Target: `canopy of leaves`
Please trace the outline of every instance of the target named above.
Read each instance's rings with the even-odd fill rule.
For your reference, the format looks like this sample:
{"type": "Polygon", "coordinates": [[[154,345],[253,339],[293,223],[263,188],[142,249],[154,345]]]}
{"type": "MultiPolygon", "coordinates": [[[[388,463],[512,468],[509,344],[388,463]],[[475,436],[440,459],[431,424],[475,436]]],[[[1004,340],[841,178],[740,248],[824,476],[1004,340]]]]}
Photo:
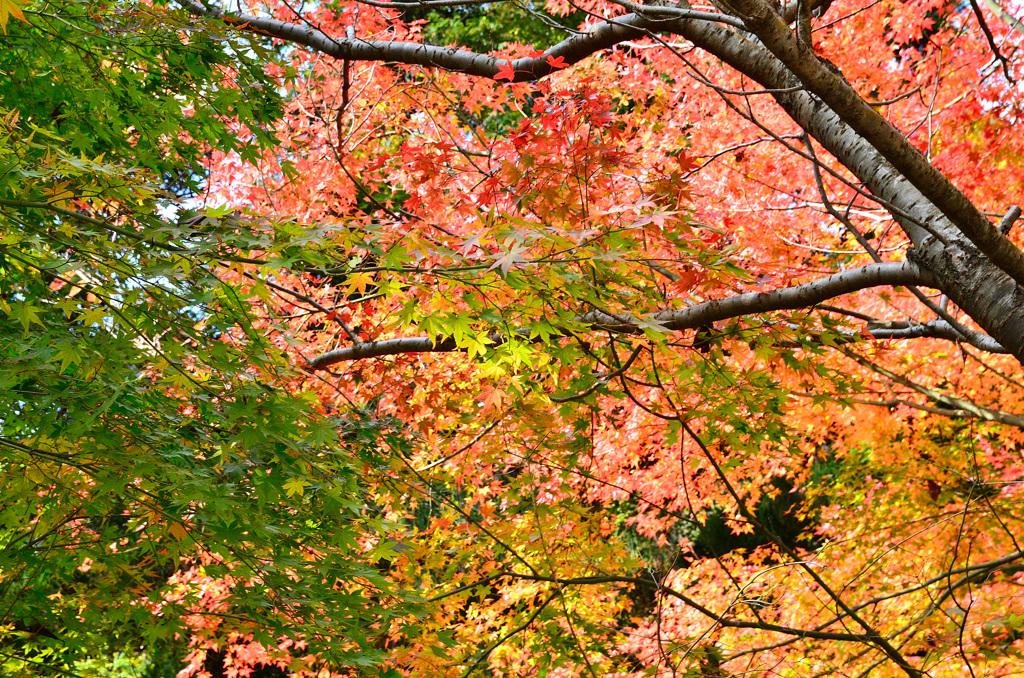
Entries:
{"type": "MultiPolygon", "coordinates": [[[[932,229],[881,193],[821,128],[796,126],[791,86],[761,89],[721,54],[703,52],[661,18],[583,61],[544,51],[568,33],[570,47],[633,23],[617,3],[378,6],[382,3],[268,4],[245,16],[133,3],[34,5],[8,24],[3,55],[0,206],[0,458],[9,488],[0,507],[0,650],[8,673],[97,672],[107,657],[156,667],[173,655],[184,678],[274,669],[297,676],[373,673],[416,676],[525,675],[1010,675],[1024,650],[1020,506],[1024,402],[1015,347],[983,334],[992,319],[963,310],[957,284],[916,266],[932,229]],[[542,81],[512,84],[532,57],[548,69],[542,81]],[[369,57],[331,58],[330,49],[381,49],[369,57]],[[493,64],[492,80],[472,69],[493,64]]],[[[1019,40],[1014,24],[974,5],[836,0],[793,20],[795,32],[984,213],[1001,215],[1024,187],[1019,40]]],[[[749,53],[761,48],[732,27],[743,12],[722,10],[720,32],[749,53]]]]}

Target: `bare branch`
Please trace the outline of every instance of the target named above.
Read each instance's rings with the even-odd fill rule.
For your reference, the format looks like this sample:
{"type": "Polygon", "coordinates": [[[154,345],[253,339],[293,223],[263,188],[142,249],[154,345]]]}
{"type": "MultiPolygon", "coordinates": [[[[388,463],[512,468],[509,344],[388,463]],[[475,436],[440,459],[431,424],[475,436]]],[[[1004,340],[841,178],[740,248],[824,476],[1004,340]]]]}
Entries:
{"type": "Polygon", "coordinates": [[[859,364],[894,382],[898,383],[919,393],[938,403],[953,409],[962,410],[979,419],[1010,425],[1020,428],[1024,428],[1024,417],[1016,414],[995,410],[979,406],[969,401],[923,386],[870,361],[842,346],[837,346],[836,349],[859,364]]]}
{"type": "Polygon", "coordinates": [[[1024,23],[1017,19],[1007,11],[995,0],[983,0],[987,7],[1003,21],[1020,34],[1024,34],[1024,23]]]}
{"type": "Polygon", "coordinates": [[[719,300],[710,301],[683,309],[663,312],[653,316],[652,321],[670,330],[688,329],[718,321],[753,313],[808,308],[827,299],[878,286],[924,285],[935,285],[934,277],[910,262],[899,262],[868,265],[839,273],[805,284],[768,292],[754,292],[719,300]]]}
{"type": "Polygon", "coordinates": [[[991,50],[1000,63],[1007,81],[1012,83],[1014,80],[1011,74],[1008,60],[999,50],[991,31],[976,0],[970,0],[970,4],[974,13],[985,36],[991,50]]]}
{"type": "Polygon", "coordinates": [[[966,336],[960,332],[946,321],[941,319],[937,319],[926,323],[916,323],[907,321],[889,322],[882,322],[878,321],[869,323],[867,330],[875,339],[906,339],[930,337],[944,339],[949,341],[966,343],[986,352],[1000,354],[1008,352],[1006,348],[990,337],[976,332],[972,332],[966,336]]]}
{"type": "MultiPolygon", "coordinates": [[[[831,97],[830,106],[822,105],[822,99],[805,91],[772,95],[793,120],[852,172],[874,196],[881,198],[914,245],[907,256],[929,270],[938,278],[940,289],[1002,346],[1024,363],[1024,291],[992,258],[990,250],[979,251],[929,197],[887,160],[883,152],[837,112],[844,108],[831,97]]],[[[679,22],[675,29],[696,46],[706,50],[767,88],[781,89],[801,82],[791,70],[793,63],[784,63],[759,44],[723,27],[705,23],[679,22]]],[[[825,70],[832,85],[842,78],[823,67],[814,54],[799,52],[815,63],[802,68],[825,70]]],[[[995,227],[981,214],[981,218],[995,233],[995,227]]],[[[899,137],[898,131],[889,128],[892,138],[899,137]]],[[[851,89],[848,94],[865,105],[851,89]]],[[[759,0],[740,0],[757,4],[759,0]]],[[[789,34],[789,43],[796,39],[789,34]]]]}
{"type": "Polygon", "coordinates": [[[1020,217],[1022,213],[1020,206],[1013,206],[1008,211],[1001,219],[998,225],[998,229],[1002,235],[1007,236],[1015,223],[1020,217]]]}
{"type": "Polygon", "coordinates": [[[519,574],[512,572],[505,572],[509,577],[523,580],[554,583],[564,586],[579,586],[612,583],[632,584],[656,589],[671,597],[675,598],[696,611],[724,627],[756,629],[800,637],[830,640],[870,643],[871,639],[866,636],[853,633],[817,631],[793,628],[767,623],[742,621],[727,613],[717,614],[688,596],[657,581],[638,577],[620,576],[599,576],[568,578],[561,578],[519,574]]]}

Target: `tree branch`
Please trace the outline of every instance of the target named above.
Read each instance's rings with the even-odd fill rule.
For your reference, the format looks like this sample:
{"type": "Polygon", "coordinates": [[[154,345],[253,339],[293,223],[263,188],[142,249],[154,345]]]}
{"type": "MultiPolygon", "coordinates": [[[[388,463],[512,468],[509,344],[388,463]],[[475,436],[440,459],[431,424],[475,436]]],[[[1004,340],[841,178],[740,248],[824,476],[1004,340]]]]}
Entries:
{"type": "Polygon", "coordinates": [[[923,386],[870,361],[840,345],[836,349],[859,364],[896,383],[900,384],[917,392],[936,402],[956,410],[962,410],[974,417],[982,420],[996,422],[1024,429],[1024,417],[1019,415],[979,406],[969,401],[923,386]]]}
{"type": "Polygon", "coordinates": [[[1024,34],[1024,23],[1017,19],[1007,11],[995,0],[983,0],[987,7],[997,16],[1014,30],[1020,34],[1024,34]]]}
{"type": "MultiPolygon", "coordinates": [[[[516,59],[511,61],[468,51],[409,42],[365,40],[354,37],[332,37],[313,27],[242,13],[225,14],[221,9],[205,7],[195,0],[178,0],[179,4],[193,14],[221,21],[235,28],[305,46],[337,59],[363,61],[390,61],[454,71],[494,79],[502,67],[510,63],[514,74],[513,82],[535,81],[559,69],[579,62],[591,55],[625,41],[637,39],[647,35],[651,27],[648,19],[632,14],[599,23],[587,31],[570,37],[547,49],[542,56],[516,59]],[[560,58],[563,63],[555,67],[551,62],[560,58]]],[[[742,28],[742,22],[725,14],[665,7],[650,8],[662,17],[724,23],[742,28]]]]}
{"type": "Polygon", "coordinates": [[[767,623],[742,621],[723,614],[718,614],[702,605],[695,600],[659,582],[638,577],[618,576],[599,576],[568,578],[561,578],[519,574],[512,572],[504,572],[507,576],[522,580],[554,583],[563,586],[595,585],[609,583],[624,583],[654,588],[677,600],[724,627],[754,629],[807,638],[867,643],[873,642],[868,636],[852,633],[819,631],[793,628],[767,623]]]}
{"type": "Polygon", "coordinates": [[[908,321],[886,322],[875,321],[869,322],[867,330],[875,339],[889,339],[938,338],[959,343],[967,343],[981,350],[991,353],[1004,354],[1008,352],[1006,348],[990,337],[973,331],[970,336],[965,336],[944,320],[937,319],[926,323],[916,323],[908,321]]]}
{"type": "Polygon", "coordinates": [[[831,298],[878,286],[933,285],[937,283],[932,275],[909,262],[899,262],[868,265],[839,273],[805,284],[773,291],[748,293],[720,300],[710,301],[683,309],[663,312],[653,315],[652,321],[665,326],[669,330],[687,329],[752,313],[806,308],[831,298]]]}
{"type": "MultiPolygon", "coordinates": [[[[858,398],[852,398],[850,401],[855,403],[877,407],[892,408],[903,406],[929,413],[953,419],[978,419],[978,415],[973,412],[962,409],[949,409],[941,407],[926,405],[903,399],[895,398],[884,400],[873,400],[858,398]]],[[[1015,415],[1011,415],[1018,419],[1015,415]]]]}
{"type": "Polygon", "coordinates": [[[770,529],[752,514],[726,476],[724,471],[700,437],[693,430],[686,421],[681,421],[680,425],[690,438],[696,443],[735,502],[741,516],[768,536],[782,552],[786,553],[794,563],[802,568],[822,591],[826,593],[843,612],[845,616],[865,630],[864,642],[875,645],[880,649],[911,678],[920,678],[924,673],[910,665],[895,647],[843,600],[840,594],[835,592],[808,563],[799,558],[796,552],[784,542],[770,529]]]}
{"type": "Polygon", "coordinates": [[[993,35],[984,17],[981,9],[978,5],[976,0],[970,0],[970,4],[989,45],[990,49],[1001,65],[1005,76],[1008,82],[1015,82],[1011,74],[1009,60],[1000,52],[993,35]]]}
{"type": "Polygon", "coordinates": [[[1020,217],[1022,213],[1021,207],[1013,205],[1001,219],[997,227],[999,231],[1002,235],[1007,236],[1015,223],[1020,217]]]}
{"type": "Polygon", "coordinates": [[[922,153],[911,144],[907,138],[862,98],[835,67],[830,68],[814,54],[813,50],[794,35],[776,11],[763,0],[730,0],[730,5],[737,9],[747,26],[779,61],[812,93],[822,101],[887,160],[929,200],[989,258],[1020,285],[1024,285],[1024,254],[1005,238],[953,183],[934,167],[922,153]]]}
{"type": "MultiPolygon", "coordinates": [[[[828,299],[877,286],[934,285],[934,277],[909,262],[869,265],[829,276],[803,285],[767,292],[754,292],[654,314],[642,319],[593,311],[578,317],[577,321],[589,325],[593,331],[607,331],[623,334],[638,334],[642,325],[657,325],[665,331],[681,331],[748,314],[807,308],[828,299]]],[[[452,352],[458,350],[457,342],[451,337],[410,337],[361,343],[327,352],[309,362],[308,367],[313,370],[323,369],[336,363],[390,355],[425,352],[452,352]]],[[[502,332],[489,335],[491,345],[500,345],[509,340],[502,332]]],[[[527,328],[516,332],[519,337],[528,338],[532,335],[527,328]]]]}
{"type": "MultiPolygon", "coordinates": [[[[883,201],[914,244],[907,256],[933,273],[939,281],[939,288],[1011,354],[1024,364],[1024,291],[1011,277],[971,243],[926,195],[889,163],[881,152],[819,98],[806,91],[772,95],[794,121],[831,153],[878,198],[883,201]]],[[[678,22],[679,34],[767,88],[780,89],[799,84],[799,80],[784,63],[759,44],[722,27],[706,23],[678,22]]],[[[818,59],[809,51],[808,58],[818,59]]]]}

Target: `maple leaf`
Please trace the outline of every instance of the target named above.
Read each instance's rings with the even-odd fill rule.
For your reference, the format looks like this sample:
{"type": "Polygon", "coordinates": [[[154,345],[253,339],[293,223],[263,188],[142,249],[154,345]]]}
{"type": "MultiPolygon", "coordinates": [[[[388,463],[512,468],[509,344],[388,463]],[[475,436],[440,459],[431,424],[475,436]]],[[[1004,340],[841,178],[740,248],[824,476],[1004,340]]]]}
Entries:
{"type": "Polygon", "coordinates": [[[25,302],[18,302],[10,306],[12,309],[10,315],[17,317],[26,332],[33,323],[43,325],[40,315],[41,309],[25,302]]]}
{"type": "Polygon", "coordinates": [[[168,532],[175,537],[176,540],[181,541],[185,541],[189,535],[188,531],[183,524],[177,521],[171,521],[168,526],[168,532]]]}
{"type": "Polygon", "coordinates": [[[358,271],[349,275],[346,284],[346,288],[350,291],[356,291],[361,294],[365,294],[367,287],[372,283],[373,279],[372,273],[363,271],[358,271]]]}
{"type": "Polygon", "coordinates": [[[23,13],[19,5],[19,0],[0,0],[0,29],[5,34],[10,15],[25,23],[29,23],[23,13]]]}
{"type": "Polygon", "coordinates": [[[478,233],[466,238],[459,250],[460,254],[467,255],[471,253],[475,249],[481,247],[481,240],[482,234],[478,233]]]}
{"type": "Polygon", "coordinates": [[[515,76],[515,71],[511,61],[506,61],[499,65],[498,72],[492,78],[499,81],[504,80],[513,81],[515,76]]]}
{"type": "Polygon", "coordinates": [[[496,388],[492,388],[480,397],[481,412],[486,413],[495,410],[499,410],[508,397],[504,390],[496,388]]]}
{"type": "Polygon", "coordinates": [[[564,57],[560,56],[556,57],[548,56],[546,60],[547,65],[554,69],[562,69],[566,68],[570,65],[565,61],[564,57]]]}
{"type": "Polygon", "coordinates": [[[60,371],[65,371],[70,365],[79,363],[82,357],[77,347],[72,344],[62,344],[53,358],[61,360],[60,371]]]}
{"type": "Polygon", "coordinates": [[[682,173],[687,174],[691,172],[698,167],[698,163],[695,158],[682,151],[680,151],[676,156],[676,160],[679,168],[682,173]]]}
{"type": "Polygon", "coordinates": [[[525,262],[525,258],[521,255],[529,248],[520,243],[514,243],[506,253],[495,255],[495,261],[487,270],[489,271],[499,267],[503,277],[507,277],[509,270],[515,265],[525,262]]]}
{"type": "Polygon", "coordinates": [[[297,496],[303,496],[306,488],[309,484],[307,481],[296,476],[291,478],[281,486],[285,490],[288,497],[297,496]]]}

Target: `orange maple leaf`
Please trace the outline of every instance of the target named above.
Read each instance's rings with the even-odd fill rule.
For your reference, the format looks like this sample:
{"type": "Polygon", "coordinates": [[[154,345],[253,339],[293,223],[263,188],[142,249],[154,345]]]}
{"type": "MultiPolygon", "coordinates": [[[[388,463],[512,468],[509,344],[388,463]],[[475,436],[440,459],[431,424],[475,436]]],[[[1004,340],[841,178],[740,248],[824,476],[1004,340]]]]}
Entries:
{"type": "Polygon", "coordinates": [[[10,15],[26,23],[28,22],[19,6],[21,0],[0,0],[0,29],[6,35],[6,28],[10,15]]]}

